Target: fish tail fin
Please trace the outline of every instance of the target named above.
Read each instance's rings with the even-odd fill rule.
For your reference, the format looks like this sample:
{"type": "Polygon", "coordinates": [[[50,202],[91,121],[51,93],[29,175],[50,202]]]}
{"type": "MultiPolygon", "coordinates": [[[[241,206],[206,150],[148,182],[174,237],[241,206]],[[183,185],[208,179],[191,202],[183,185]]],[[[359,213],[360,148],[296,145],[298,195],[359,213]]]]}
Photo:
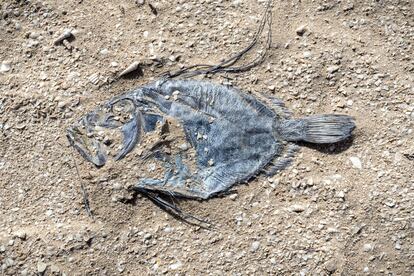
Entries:
{"type": "Polygon", "coordinates": [[[329,115],[317,115],[295,120],[287,120],[278,129],[282,137],[288,141],[302,141],[321,144],[330,143],[335,143],[349,138],[355,128],[355,124],[353,118],[349,116],[343,115],[327,114],[329,115]]]}

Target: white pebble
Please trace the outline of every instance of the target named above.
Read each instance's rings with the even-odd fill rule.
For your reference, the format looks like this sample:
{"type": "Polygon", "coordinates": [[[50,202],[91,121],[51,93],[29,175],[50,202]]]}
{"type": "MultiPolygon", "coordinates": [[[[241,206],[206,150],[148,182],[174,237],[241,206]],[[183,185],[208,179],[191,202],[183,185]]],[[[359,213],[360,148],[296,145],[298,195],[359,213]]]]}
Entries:
{"type": "Polygon", "coordinates": [[[312,55],[313,54],[309,51],[305,51],[303,54],[303,57],[306,58],[310,58],[312,55]]]}
{"type": "Polygon", "coordinates": [[[297,204],[292,205],[289,209],[289,210],[293,212],[297,212],[297,213],[305,211],[305,206],[297,204]]]}
{"type": "Polygon", "coordinates": [[[11,63],[8,61],[3,61],[0,66],[0,73],[4,73],[10,71],[11,69],[11,63]]]}
{"type": "Polygon", "coordinates": [[[368,252],[373,250],[373,246],[371,244],[367,243],[368,244],[364,244],[363,247],[363,251],[368,252]]]}
{"type": "Polygon", "coordinates": [[[251,246],[251,247],[250,251],[253,252],[257,251],[260,247],[260,242],[256,241],[252,243],[251,246]]]}
{"type": "Polygon", "coordinates": [[[100,54],[105,55],[107,55],[109,52],[109,50],[105,48],[106,49],[102,49],[100,52],[100,54]]]}
{"type": "Polygon", "coordinates": [[[330,66],[327,68],[327,72],[331,74],[332,74],[338,71],[339,70],[339,66],[337,66],[333,65],[335,66],[330,66]]]}
{"type": "Polygon", "coordinates": [[[182,263],[179,261],[175,263],[170,265],[169,268],[169,269],[174,270],[176,270],[182,267],[182,263]]]}
{"type": "Polygon", "coordinates": [[[37,271],[42,274],[46,271],[47,268],[47,264],[43,262],[38,262],[37,267],[37,271]]]}
{"type": "Polygon", "coordinates": [[[351,161],[353,167],[358,169],[362,169],[362,164],[361,160],[357,157],[353,156],[354,157],[350,157],[350,161],[351,161]]]}

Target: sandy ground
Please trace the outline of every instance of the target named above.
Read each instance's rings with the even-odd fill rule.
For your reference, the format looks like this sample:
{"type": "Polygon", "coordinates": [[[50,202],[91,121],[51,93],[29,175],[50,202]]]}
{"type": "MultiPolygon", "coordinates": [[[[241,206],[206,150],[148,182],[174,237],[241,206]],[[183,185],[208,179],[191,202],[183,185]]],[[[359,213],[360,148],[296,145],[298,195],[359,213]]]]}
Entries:
{"type": "Polygon", "coordinates": [[[271,178],[260,176],[249,184],[236,186],[234,195],[215,198],[208,201],[180,201],[181,208],[215,224],[216,230],[206,230],[185,224],[168,215],[143,197],[132,198],[121,186],[111,180],[112,175],[87,163],[69,146],[65,136],[66,128],[90,110],[114,96],[155,79],[160,72],[200,62],[217,62],[247,45],[255,31],[265,5],[264,1],[189,0],[150,1],[157,14],[146,4],[140,5],[131,0],[111,1],[20,1],[2,0],[0,15],[0,272],[5,275],[112,275],[116,274],[133,275],[166,274],[174,275],[414,275],[414,91],[413,87],[414,75],[414,2],[409,0],[323,1],[273,1],[273,46],[265,63],[244,74],[211,76],[211,81],[230,83],[252,94],[274,95],[284,100],[296,116],[335,112],[354,116],[357,124],[353,141],[340,145],[321,147],[303,147],[290,167],[271,178]],[[134,61],[146,61],[152,58],[166,60],[160,69],[153,63],[144,68],[143,75],[112,81],[116,75],[134,61]],[[85,183],[94,217],[90,218],[84,209],[80,183],[85,183]],[[65,45],[54,45],[53,41],[66,29],[71,29],[75,37],[65,45]],[[76,174],[74,160],[78,163],[81,179],[76,174]]]}

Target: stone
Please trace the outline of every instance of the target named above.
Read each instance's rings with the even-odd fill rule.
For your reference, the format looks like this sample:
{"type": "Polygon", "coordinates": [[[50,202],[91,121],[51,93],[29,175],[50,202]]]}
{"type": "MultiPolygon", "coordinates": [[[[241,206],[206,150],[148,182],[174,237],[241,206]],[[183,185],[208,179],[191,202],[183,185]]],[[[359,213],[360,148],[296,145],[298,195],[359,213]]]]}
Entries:
{"type": "Polygon", "coordinates": [[[145,4],[145,0],[136,0],[135,3],[139,6],[141,6],[145,4]]]}
{"type": "Polygon", "coordinates": [[[22,240],[26,240],[27,236],[26,232],[23,230],[19,230],[15,232],[14,235],[15,236],[21,239],[22,240]]]}
{"type": "Polygon", "coordinates": [[[60,273],[60,268],[57,266],[53,264],[50,266],[51,273],[55,273],[56,274],[60,273]]]}
{"type": "Polygon", "coordinates": [[[11,69],[11,62],[9,61],[3,61],[0,65],[0,73],[5,73],[10,71],[11,69]]]}
{"type": "Polygon", "coordinates": [[[332,74],[338,71],[340,68],[339,66],[333,65],[335,66],[330,66],[327,68],[327,72],[330,74],[332,74]]]}
{"type": "Polygon", "coordinates": [[[306,58],[311,58],[312,54],[310,51],[306,51],[303,53],[303,57],[306,58]]]}
{"type": "Polygon", "coordinates": [[[367,243],[368,244],[364,244],[363,247],[363,251],[365,252],[369,252],[373,250],[373,246],[371,244],[367,243]]]}
{"type": "Polygon", "coordinates": [[[331,260],[329,261],[325,264],[325,268],[330,274],[334,273],[337,269],[337,265],[335,260],[331,260]]]}
{"type": "Polygon", "coordinates": [[[307,31],[307,27],[306,25],[303,25],[299,26],[296,30],[296,34],[300,36],[305,35],[303,34],[307,31]]]}
{"type": "Polygon", "coordinates": [[[345,198],[345,194],[344,191],[339,191],[336,196],[339,198],[345,199],[343,198],[345,198]]]}
{"type": "Polygon", "coordinates": [[[14,261],[14,260],[10,258],[6,258],[4,261],[4,263],[7,269],[7,267],[9,267],[13,266],[15,262],[14,261]]]}
{"type": "Polygon", "coordinates": [[[110,51],[106,48],[102,49],[100,52],[100,54],[105,55],[107,55],[109,52],[110,51]]]}
{"type": "Polygon", "coordinates": [[[238,198],[238,194],[234,193],[235,194],[231,194],[229,197],[229,199],[234,200],[232,201],[236,200],[237,196],[238,198]]]}
{"type": "Polygon", "coordinates": [[[299,204],[296,204],[292,205],[289,209],[290,211],[298,213],[305,211],[305,206],[299,204]]]}
{"type": "Polygon", "coordinates": [[[40,262],[37,263],[37,269],[38,273],[43,274],[46,270],[48,265],[45,263],[40,261],[40,262]]]}
{"type": "Polygon", "coordinates": [[[181,261],[177,261],[179,262],[174,263],[169,266],[169,269],[174,270],[176,270],[182,267],[182,265],[181,261]]]}
{"type": "Polygon", "coordinates": [[[252,252],[256,252],[260,247],[260,242],[256,241],[252,243],[251,246],[250,251],[252,252]]]}
{"type": "Polygon", "coordinates": [[[354,157],[350,157],[350,161],[351,161],[353,167],[358,169],[362,169],[362,164],[361,160],[357,157],[353,156],[354,157]]]}
{"type": "Polygon", "coordinates": [[[401,244],[398,242],[396,242],[395,247],[396,250],[400,250],[401,248],[401,244]]]}

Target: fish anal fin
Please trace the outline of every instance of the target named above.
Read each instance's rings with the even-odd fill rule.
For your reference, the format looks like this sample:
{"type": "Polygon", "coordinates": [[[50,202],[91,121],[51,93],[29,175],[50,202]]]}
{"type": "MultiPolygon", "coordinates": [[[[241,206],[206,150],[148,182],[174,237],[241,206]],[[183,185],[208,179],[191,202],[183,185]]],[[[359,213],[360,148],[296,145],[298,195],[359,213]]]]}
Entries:
{"type": "Polygon", "coordinates": [[[275,156],[273,160],[266,166],[262,169],[262,171],[266,176],[270,177],[289,166],[292,162],[295,155],[299,148],[300,147],[295,144],[288,144],[286,149],[282,156],[275,156]]]}

